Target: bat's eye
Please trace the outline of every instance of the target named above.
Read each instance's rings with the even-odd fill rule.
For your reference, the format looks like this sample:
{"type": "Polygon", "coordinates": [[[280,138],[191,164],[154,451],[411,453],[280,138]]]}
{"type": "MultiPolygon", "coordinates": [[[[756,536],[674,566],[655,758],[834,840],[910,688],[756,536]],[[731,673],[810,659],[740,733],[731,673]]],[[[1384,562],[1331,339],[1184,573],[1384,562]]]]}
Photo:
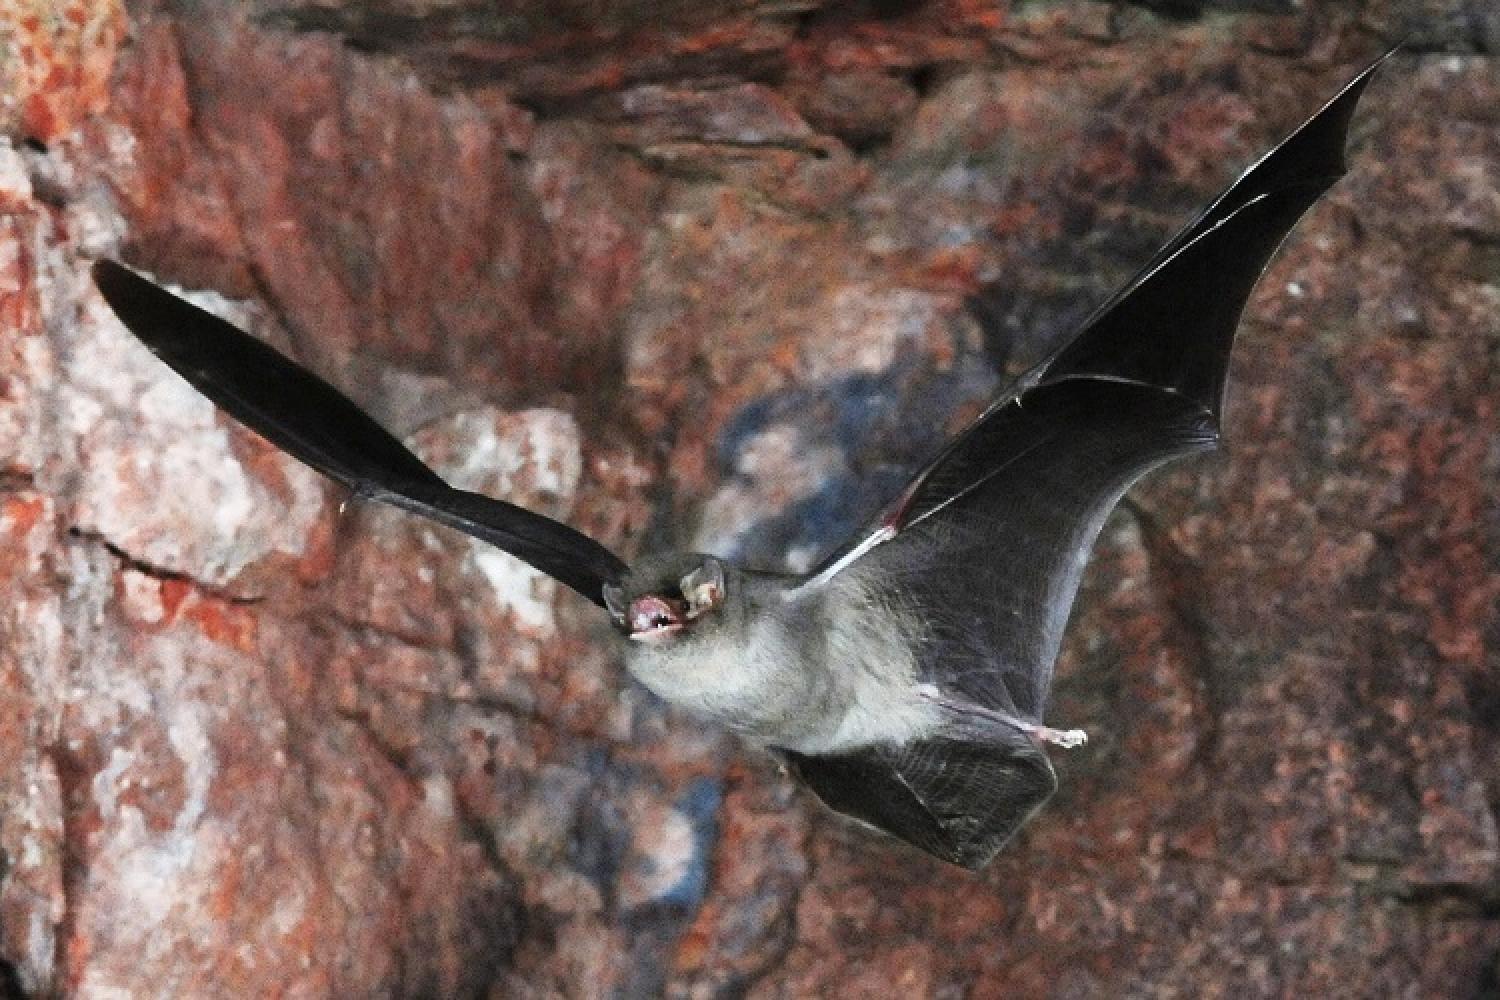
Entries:
{"type": "Polygon", "coordinates": [[[628,621],[630,638],[637,641],[651,642],[660,641],[680,631],[685,625],[679,602],[671,602],[657,596],[645,596],[631,603],[628,621]]]}

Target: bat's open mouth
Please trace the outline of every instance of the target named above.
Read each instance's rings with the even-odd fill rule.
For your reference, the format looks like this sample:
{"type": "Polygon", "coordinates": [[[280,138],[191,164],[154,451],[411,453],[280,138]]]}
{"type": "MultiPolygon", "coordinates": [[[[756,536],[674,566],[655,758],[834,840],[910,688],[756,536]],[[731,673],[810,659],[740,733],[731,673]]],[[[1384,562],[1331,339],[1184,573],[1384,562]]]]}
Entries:
{"type": "Polygon", "coordinates": [[[632,603],[629,616],[629,638],[634,641],[652,643],[664,641],[682,630],[685,626],[682,603],[664,599],[658,596],[647,596],[638,599],[632,603]]]}

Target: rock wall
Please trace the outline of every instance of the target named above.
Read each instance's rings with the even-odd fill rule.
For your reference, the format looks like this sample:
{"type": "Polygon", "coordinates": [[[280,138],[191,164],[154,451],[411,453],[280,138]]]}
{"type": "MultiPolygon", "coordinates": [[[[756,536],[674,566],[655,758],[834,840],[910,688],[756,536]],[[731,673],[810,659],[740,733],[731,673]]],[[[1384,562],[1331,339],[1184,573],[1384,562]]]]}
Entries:
{"type": "Polygon", "coordinates": [[[1500,986],[1500,503],[1500,19],[1483,0],[1371,0],[1357,5],[980,3],[975,0],[522,3],[0,0],[0,996],[696,996],[1493,995],[1500,986]],[[264,336],[341,384],[453,480],[565,518],[624,553],[691,545],[768,566],[804,567],[856,525],[1000,383],[1056,342],[1203,202],[1391,41],[1408,39],[1359,112],[1349,175],[1294,233],[1248,309],[1232,373],[1224,452],[1151,478],[1105,529],[1070,630],[1053,716],[1092,732],[1088,748],[1057,755],[1064,791],[986,873],[973,877],[832,818],[765,757],[664,707],[626,678],[595,610],[506,557],[413,518],[359,504],[222,418],[121,331],[86,279],[90,259],[119,255],[264,336]]]}

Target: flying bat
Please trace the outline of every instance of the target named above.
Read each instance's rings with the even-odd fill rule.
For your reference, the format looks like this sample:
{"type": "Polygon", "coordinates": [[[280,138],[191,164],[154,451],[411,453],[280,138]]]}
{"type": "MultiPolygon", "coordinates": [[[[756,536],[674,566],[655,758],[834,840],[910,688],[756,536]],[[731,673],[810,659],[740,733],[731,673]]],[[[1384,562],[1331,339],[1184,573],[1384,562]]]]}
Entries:
{"type": "Polygon", "coordinates": [[[1228,363],[1242,308],[1271,256],[1299,217],[1343,174],[1347,129],[1361,94],[1383,56],[1239,178],[1085,321],[1075,336],[1019,378],[918,472],[875,522],[803,576],[761,572],[700,552],[650,555],[629,566],[597,541],[561,523],[509,503],[453,488],[334,387],[255,339],[107,259],[93,265],[96,286],[121,320],[152,352],[227,413],[298,459],[363,497],[393,505],[483,539],[548,574],[609,612],[628,672],[656,695],[730,729],[779,755],[828,806],[955,864],[976,870],[985,865],[1057,788],[1046,745],[1075,746],[1085,734],[1044,725],[1053,665],[1088,554],[1106,517],[1131,483],[1169,461],[1217,446],[1228,363]]]}

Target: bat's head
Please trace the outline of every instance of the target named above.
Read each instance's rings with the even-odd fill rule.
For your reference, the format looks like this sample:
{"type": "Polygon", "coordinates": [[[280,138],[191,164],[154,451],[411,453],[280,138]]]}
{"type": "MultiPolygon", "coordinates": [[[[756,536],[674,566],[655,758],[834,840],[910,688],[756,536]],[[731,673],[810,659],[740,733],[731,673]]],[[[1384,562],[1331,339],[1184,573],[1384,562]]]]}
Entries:
{"type": "Polygon", "coordinates": [[[617,627],[633,641],[654,645],[675,642],[695,632],[713,626],[726,602],[728,585],[724,564],[714,557],[700,554],[681,554],[641,560],[619,584],[605,584],[603,592],[607,607],[617,627]]]}

